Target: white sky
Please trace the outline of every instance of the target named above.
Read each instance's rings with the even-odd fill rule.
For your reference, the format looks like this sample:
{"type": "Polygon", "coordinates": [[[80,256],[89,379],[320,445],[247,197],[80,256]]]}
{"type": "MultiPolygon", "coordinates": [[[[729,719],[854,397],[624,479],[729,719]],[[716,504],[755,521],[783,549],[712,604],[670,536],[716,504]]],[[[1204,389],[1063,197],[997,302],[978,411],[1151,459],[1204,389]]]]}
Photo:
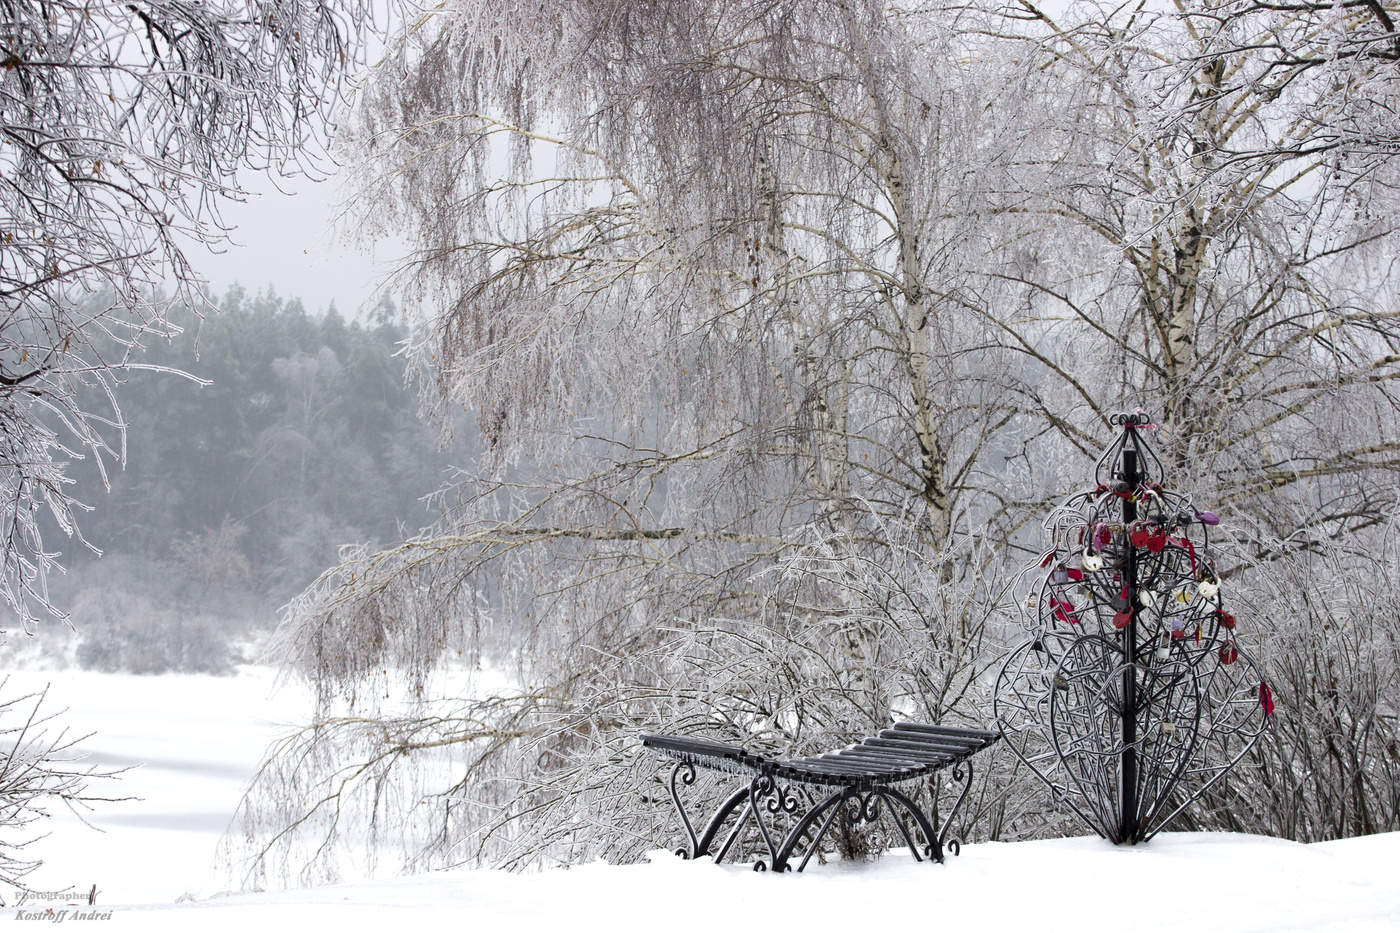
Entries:
{"type": "Polygon", "coordinates": [[[379,291],[377,284],[388,273],[390,262],[403,248],[389,240],[376,246],[372,255],[363,255],[355,248],[339,243],[332,230],[338,187],[334,179],[318,182],[303,178],[279,181],[285,195],[265,176],[247,171],[239,180],[250,191],[247,202],[226,204],[224,221],[235,228],[221,255],[211,253],[203,246],[191,245],[186,254],[196,270],[208,279],[213,294],[218,298],[236,281],[252,293],[271,285],[281,297],[299,297],[310,312],[319,314],[333,302],[342,315],[355,318],[362,307],[370,306],[379,291]]]}

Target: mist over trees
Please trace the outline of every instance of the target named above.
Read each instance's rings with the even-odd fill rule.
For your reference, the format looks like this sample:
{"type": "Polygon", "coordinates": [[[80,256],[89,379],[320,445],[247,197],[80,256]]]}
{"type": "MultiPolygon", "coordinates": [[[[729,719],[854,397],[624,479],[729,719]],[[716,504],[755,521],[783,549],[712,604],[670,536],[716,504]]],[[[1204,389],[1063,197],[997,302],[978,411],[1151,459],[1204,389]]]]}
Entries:
{"type": "Polygon", "coordinates": [[[228,642],[271,627],[278,607],[335,561],[341,545],[393,542],[433,518],[423,499],[445,481],[450,464],[469,458],[469,432],[443,439],[417,415],[417,395],[407,384],[397,309],[384,298],[367,323],[348,322],[333,309],[320,317],[269,290],[251,294],[235,287],[202,322],[185,313],[188,325],[179,336],[152,347],[142,358],[153,366],[195,368],[207,385],[145,372],[132,373],[120,385],[128,448],[126,468],[112,475],[108,494],[90,463],[75,469],[76,497],[95,506],[84,524],[86,537],[105,552],[100,558],[78,551],[56,591],[73,615],[82,665],[109,670],[222,670],[232,661],[228,642]]]}

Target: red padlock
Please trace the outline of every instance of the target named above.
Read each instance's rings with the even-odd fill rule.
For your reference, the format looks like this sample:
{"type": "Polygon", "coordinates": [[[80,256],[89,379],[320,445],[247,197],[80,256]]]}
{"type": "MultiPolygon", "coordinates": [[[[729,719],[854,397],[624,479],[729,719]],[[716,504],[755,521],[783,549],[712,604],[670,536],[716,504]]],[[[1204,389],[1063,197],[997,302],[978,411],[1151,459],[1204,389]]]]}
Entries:
{"type": "Polygon", "coordinates": [[[1238,658],[1238,652],[1234,645],[1228,643],[1221,646],[1218,653],[1221,664],[1226,665],[1233,664],[1238,658]]]}
{"type": "Polygon", "coordinates": [[[1168,536],[1164,529],[1158,528],[1151,533],[1147,540],[1147,547],[1150,552],[1154,553],[1158,553],[1162,551],[1166,545],[1168,536]]]}
{"type": "Polygon", "coordinates": [[[1220,609],[1217,613],[1220,626],[1225,629],[1232,630],[1236,627],[1236,618],[1230,613],[1220,609]]]}
{"type": "Polygon", "coordinates": [[[1123,629],[1128,625],[1132,618],[1132,610],[1128,609],[1115,614],[1113,618],[1113,624],[1116,629],[1123,629]]]}
{"type": "Polygon", "coordinates": [[[1133,547],[1139,548],[1146,547],[1151,536],[1151,532],[1145,527],[1139,524],[1135,524],[1130,534],[1130,541],[1133,547]]]}

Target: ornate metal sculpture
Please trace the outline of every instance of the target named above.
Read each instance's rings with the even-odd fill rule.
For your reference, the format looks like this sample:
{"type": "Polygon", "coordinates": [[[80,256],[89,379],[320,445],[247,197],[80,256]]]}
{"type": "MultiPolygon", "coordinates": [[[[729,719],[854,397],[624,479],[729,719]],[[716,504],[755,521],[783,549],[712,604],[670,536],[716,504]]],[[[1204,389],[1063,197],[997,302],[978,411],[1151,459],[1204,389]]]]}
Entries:
{"type": "Polygon", "coordinates": [[[998,723],[1014,752],[1090,827],[1115,843],[1138,843],[1151,838],[1234,766],[1263,733],[1273,708],[1273,698],[1255,663],[1235,643],[1235,617],[1228,612],[1208,544],[1208,531],[1219,519],[1195,508],[1188,496],[1163,488],[1161,463],[1142,435],[1152,427],[1142,411],[1113,418],[1123,431],[1097,463],[1094,489],[1073,495],[1044,522],[1052,544],[1038,563],[1022,574],[1017,587],[1030,637],[1007,657],[998,679],[994,709],[998,723]]]}

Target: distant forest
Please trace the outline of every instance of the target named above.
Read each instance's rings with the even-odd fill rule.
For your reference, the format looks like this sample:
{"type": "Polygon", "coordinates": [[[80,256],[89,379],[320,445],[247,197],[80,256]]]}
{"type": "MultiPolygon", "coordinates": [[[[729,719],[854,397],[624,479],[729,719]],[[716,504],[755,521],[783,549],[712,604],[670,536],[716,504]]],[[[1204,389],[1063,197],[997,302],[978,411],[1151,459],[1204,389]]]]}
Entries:
{"type": "MultiPolygon", "coordinates": [[[[220,311],[201,320],[188,313],[183,334],[150,346],[139,362],[181,369],[210,382],[208,386],[165,373],[132,372],[117,394],[127,431],[125,468],[110,469],[108,494],[91,459],[75,465],[78,499],[94,507],[81,521],[82,535],[104,554],[98,559],[74,540],[65,548],[66,577],[58,581],[60,604],[70,609],[76,630],[76,659],[86,667],[140,672],[228,670],[238,656],[234,646],[271,627],[278,607],[333,564],[341,544],[392,542],[434,518],[423,498],[442,484],[450,464],[461,464],[468,452],[459,430],[445,447],[438,431],[418,418],[416,391],[405,385],[405,361],[395,353],[404,334],[386,298],[364,323],[348,322],[334,310],[314,316],[297,300],[234,288],[223,297],[220,311]]],[[[89,410],[111,409],[94,387],[89,410]]]]}

